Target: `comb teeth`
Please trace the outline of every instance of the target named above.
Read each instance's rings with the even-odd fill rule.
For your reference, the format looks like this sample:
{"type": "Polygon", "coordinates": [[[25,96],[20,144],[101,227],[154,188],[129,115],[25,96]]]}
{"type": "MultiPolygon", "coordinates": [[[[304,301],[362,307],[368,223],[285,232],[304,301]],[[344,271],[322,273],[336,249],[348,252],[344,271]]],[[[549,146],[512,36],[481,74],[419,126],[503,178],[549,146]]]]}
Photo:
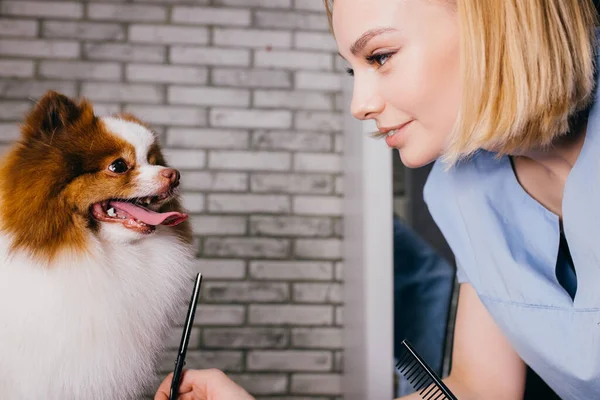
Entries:
{"type": "Polygon", "coordinates": [[[399,371],[424,400],[457,400],[453,394],[435,373],[417,353],[406,339],[400,344],[403,346],[402,353],[396,367],[399,371]]]}

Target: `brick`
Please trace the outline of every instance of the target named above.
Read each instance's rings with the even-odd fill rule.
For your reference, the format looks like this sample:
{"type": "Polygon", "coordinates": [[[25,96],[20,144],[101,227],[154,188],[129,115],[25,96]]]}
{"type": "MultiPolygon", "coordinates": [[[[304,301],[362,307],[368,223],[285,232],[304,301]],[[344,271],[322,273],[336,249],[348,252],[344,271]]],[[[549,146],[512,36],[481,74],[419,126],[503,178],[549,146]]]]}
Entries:
{"type": "Polygon", "coordinates": [[[230,6],[250,7],[263,8],[290,8],[292,0],[213,0],[213,4],[217,5],[230,6]]]}
{"type": "Polygon", "coordinates": [[[210,125],[218,127],[245,128],[289,128],[291,125],[292,115],[290,111],[284,110],[259,110],[237,109],[213,108],[210,112],[210,125]]]}
{"type": "Polygon", "coordinates": [[[206,282],[202,288],[201,297],[203,301],[227,303],[229,302],[242,303],[282,302],[289,300],[290,296],[287,284],[283,283],[251,282],[206,282]]]}
{"type": "Polygon", "coordinates": [[[168,164],[174,168],[181,169],[193,169],[202,168],[205,166],[206,162],[205,152],[195,150],[173,149],[164,149],[162,150],[168,164]]]}
{"type": "Polygon", "coordinates": [[[312,280],[316,281],[329,280],[332,278],[332,264],[328,262],[289,261],[274,261],[263,260],[259,261],[250,261],[249,274],[252,279],[271,280],[312,280]]]}
{"type": "Polygon", "coordinates": [[[290,201],[289,196],[247,194],[243,195],[239,194],[211,194],[208,198],[208,209],[210,212],[239,213],[285,213],[290,211],[290,201]]]}
{"type": "Polygon", "coordinates": [[[256,192],[287,193],[303,193],[322,194],[331,193],[333,188],[333,178],[329,175],[305,174],[288,174],[266,173],[256,173],[251,175],[250,181],[251,191],[256,192]]]}
{"type": "Polygon", "coordinates": [[[4,80],[0,82],[0,92],[4,98],[11,99],[20,99],[27,100],[32,99],[37,99],[44,95],[49,90],[54,90],[67,96],[74,97],[77,95],[77,90],[75,82],[57,81],[43,81],[21,80],[4,80]]]}
{"type": "Polygon", "coordinates": [[[245,307],[238,305],[220,305],[202,304],[196,311],[194,320],[194,324],[202,326],[213,325],[240,325],[244,323],[245,317],[245,307]]]}
{"type": "Polygon", "coordinates": [[[302,151],[330,151],[332,147],[332,137],[328,134],[300,132],[294,131],[281,131],[259,130],[252,133],[250,144],[251,148],[262,150],[279,150],[302,151]]]}
{"type": "Polygon", "coordinates": [[[218,216],[196,215],[191,215],[190,220],[194,234],[199,235],[242,235],[246,233],[246,217],[228,216],[218,216]]]}
{"type": "Polygon", "coordinates": [[[289,342],[289,334],[287,329],[271,327],[267,328],[229,328],[225,329],[213,328],[206,328],[203,332],[203,342],[205,347],[212,348],[230,348],[234,349],[243,348],[280,348],[287,347],[289,342]]]}
{"type": "Polygon", "coordinates": [[[289,170],[291,163],[291,159],[290,154],[286,153],[266,152],[253,152],[231,151],[211,151],[209,154],[209,168],[214,169],[255,171],[268,170],[274,171],[289,170]]]}
{"type": "Polygon", "coordinates": [[[0,36],[32,37],[37,36],[38,28],[38,24],[36,21],[26,20],[11,18],[0,18],[0,36]]]}
{"type": "Polygon", "coordinates": [[[290,249],[290,242],[285,239],[249,238],[206,238],[204,245],[204,252],[206,256],[234,257],[282,258],[288,256],[290,249]]]}
{"type": "Polygon", "coordinates": [[[343,329],[339,328],[326,328],[320,327],[318,328],[293,328],[291,334],[292,346],[295,348],[318,348],[339,349],[343,349],[343,329]]]}
{"type": "Polygon", "coordinates": [[[212,83],[219,86],[231,86],[257,88],[289,88],[292,86],[290,73],[286,71],[262,69],[234,69],[221,68],[212,70],[211,79],[212,83]]]}
{"type": "Polygon", "coordinates": [[[229,377],[236,383],[250,393],[254,395],[267,394],[281,394],[287,392],[288,382],[288,377],[284,374],[276,374],[258,373],[256,374],[229,374],[229,377]]]}
{"type": "Polygon", "coordinates": [[[121,68],[119,64],[115,63],[87,62],[81,62],[41,61],[39,69],[41,76],[48,78],[78,79],[87,80],[109,80],[118,81],[121,77],[121,68]]]}
{"type": "Polygon", "coordinates": [[[82,95],[89,98],[94,101],[106,101],[129,102],[152,103],[161,103],[163,98],[161,87],[154,85],[111,83],[86,83],[84,82],[82,86],[82,95]]]}
{"type": "Polygon", "coordinates": [[[230,191],[234,192],[245,191],[248,189],[248,178],[247,173],[239,172],[225,172],[203,171],[181,171],[181,187],[185,190],[221,191],[230,191]]]}
{"type": "Polygon", "coordinates": [[[343,355],[343,351],[336,351],[334,357],[334,367],[333,371],[342,373],[344,369],[344,363],[343,359],[344,359],[343,355]]]}
{"type": "Polygon", "coordinates": [[[324,172],[337,173],[342,172],[341,165],[341,156],[337,154],[302,153],[298,153],[294,155],[294,171],[311,172],[324,172]]]}
{"type": "Polygon", "coordinates": [[[20,131],[20,126],[16,123],[0,123],[0,142],[13,142],[17,140],[21,136],[20,131]]]}
{"type": "Polygon", "coordinates": [[[29,102],[21,101],[11,101],[3,100],[0,104],[0,120],[15,121],[13,120],[22,121],[25,117],[26,113],[27,113],[31,110],[33,103],[29,102]]]}
{"type": "Polygon", "coordinates": [[[251,22],[251,15],[249,10],[245,9],[232,9],[204,7],[197,7],[175,6],[172,12],[172,21],[178,23],[217,25],[245,26],[249,26],[251,22]]]}
{"type": "Polygon", "coordinates": [[[196,271],[201,272],[204,278],[208,280],[214,279],[229,280],[243,279],[245,276],[245,263],[243,260],[229,259],[208,259],[205,258],[201,259],[197,259],[195,263],[196,265],[196,271]]]}
{"type": "Polygon", "coordinates": [[[342,257],[341,240],[339,239],[297,239],[295,242],[295,255],[301,258],[324,259],[338,259],[342,257]]]}
{"type": "Polygon", "coordinates": [[[158,83],[174,83],[197,84],[205,84],[208,80],[208,70],[203,67],[182,66],[130,64],[126,66],[126,77],[128,81],[158,83]]]}
{"type": "Polygon", "coordinates": [[[295,32],[293,41],[294,43],[294,47],[298,49],[323,51],[338,53],[337,45],[333,37],[330,33],[310,32],[295,32]]]}
{"type": "Polygon", "coordinates": [[[344,310],[343,306],[337,306],[335,310],[335,324],[340,326],[344,325],[343,322],[343,310],[344,310]]]}
{"type": "Polygon", "coordinates": [[[206,125],[206,110],[201,108],[193,107],[160,106],[134,105],[129,105],[124,109],[127,111],[137,115],[146,122],[153,124],[159,124],[187,126],[191,126],[206,125]]]}
{"type": "Polygon", "coordinates": [[[249,90],[224,88],[205,87],[171,86],[168,90],[168,102],[171,104],[182,104],[206,106],[218,106],[249,107],[250,103],[250,94],[249,90]]]}
{"type": "Polygon", "coordinates": [[[5,39],[0,39],[0,56],[35,57],[48,57],[64,59],[78,58],[80,54],[79,43],[72,41],[46,40],[27,40],[5,39]]]}
{"type": "Polygon", "coordinates": [[[330,236],[332,233],[332,224],[330,219],[326,218],[316,218],[292,216],[250,216],[250,234],[254,236],[306,236],[310,237],[321,236],[330,236]]]}
{"type": "Polygon", "coordinates": [[[135,44],[100,43],[94,42],[92,43],[85,43],[83,47],[85,56],[91,60],[125,61],[128,62],[155,62],[160,63],[166,61],[166,49],[162,46],[158,46],[135,44]]]}
{"type": "Polygon", "coordinates": [[[338,237],[342,237],[343,235],[343,219],[341,218],[335,218],[334,221],[334,235],[338,237]]]}
{"type": "Polygon", "coordinates": [[[32,77],[34,73],[34,65],[33,61],[25,60],[0,60],[0,77],[13,78],[17,78],[32,77]]]}
{"type": "Polygon", "coordinates": [[[339,281],[343,281],[343,262],[336,262],[335,265],[335,279],[339,281]]]}
{"type": "Polygon", "coordinates": [[[343,176],[337,176],[335,182],[335,193],[341,195],[345,194],[344,193],[344,188],[343,183],[344,181],[343,176]]]}
{"type": "Polygon", "coordinates": [[[291,392],[301,394],[334,395],[338,395],[342,394],[341,383],[341,375],[332,373],[328,374],[318,374],[296,373],[292,375],[291,384],[291,392]]]}
{"type": "Polygon", "coordinates": [[[125,30],[121,25],[109,23],[77,22],[59,21],[61,22],[51,21],[44,21],[42,27],[42,36],[50,38],[75,38],[87,40],[116,41],[124,40],[125,36],[125,30]]]}
{"type": "Polygon", "coordinates": [[[193,44],[204,45],[209,43],[209,33],[208,28],[200,27],[163,26],[157,25],[145,25],[139,24],[129,26],[129,33],[128,37],[130,42],[135,42],[161,44],[193,44]]]}
{"type": "Polygon", "coordinates": [[[187,64],[209,65],[214,66],[250,66],[250,54],[249,50],[243,49],[229,49],[193,46],[181,45],[173,45],[170,49],[169,58],[172,63],[187,64]]]}
{"type": "Polygon", "coordinates": [[[93,105],[94,113],[98,116],[107,116],[112,115],[118,113],[122,111],[121,106],[118,104],[100,103],[94,103],[93,105]]]}
{"type": "Polygon", "coordinates": [[[318,12],[324,12],[325,8],[322,2],[311,0],[294,0],[294,8],[297,9],[302,10],[306,10],[318,12]]]}
{"type": "Polygon", "coordinates": [[[162,22],[166,21],[167,15],[167,11],[165,7],[150,5],[118,4],[88,4],[88,17],[93,20],[124,21],[157,22],[162,22]]]}
{"type": "Polygon", "coordinates": [[[333,108],[333,101],[331,96],[324,93],[304,91],[265,90],[256,90],[253,96],[253,103],[255,107],[276,108],[285,108],[307,110],[327,110],[333,108]]]}
{"type": "Polygon", "coordinates": [[[331,70],[333,63],[332,55],[323,53],[300,51],[296,51],[274,50],[270,51],[262,50],[256,50],[254,58],[254,65],[258,67],[279,68],[297,70],[301,69],[312,70],[331,70]]]}
{"type": "Polygon", "coordinates": [[[303,71],[299,71],[295,73],[295,87],[298,89],[304,89],[324,91],[342,91],[342,86],[341,76],[339,73],[329,72],[303,71]]]}
{"type": "Polygon", "coordinates": [[[294,127],[302,130],[329,131],[341,131],[343,128],[343,119],[342,114],[338,113],[314,111],[298,111],[295,116],[294,121],[294,127]]]}
{"type": "Polygon", "coordinates": [[[343,135],[337,134],[335,135],[334,136],[334,151],[337,153],[342,153],[343,151],[343,135]]]}
{"type": "Polygon", "coordinates": [[[343,303],[343,294],[342,285],[338,283],[294,283],[292,288],[293,298],[294,302],[301,303],[336,303],[338,304],[343,303]]]}
{"type": "Polygon", "coordinates": [[[293,212],[296,214],[329,215],[342,215],[342,197],[326,196],[294,196],[293,201],[293,212]]]}
{"type": "Polygon", "coordinates": [[[232,149],[244,149],[248,147],[249,135],[247,131],[220,129],[174,128],[169,128],[167,131],[166,142],[168,146],[176,147],[195,148],[232,149]]]}
{"type": "Polygon", "coordinates": [[[248,320],[249,324],[271,325],[330,325],[333,321],[333,310],[332,306],[326,305],[250,305],[248,312],[248,320]]]}
{"type": "Polygon", "coordinates": [[[198,213],[204,211],[205,207],[205,202],[203,194],[195,193],[188,193],[190,192],[181,194],[183,207],[190,213],[198,213]]]}
{"type": "Polygon", "coordinates": [[[335,96],[335,110],[338,111],[343,111],[351,109],[349,103],[348,105],[346,99],[343,93],[336,93],[335,96]]]}
{"type": "Polygon", "coordinates": [[[330,371],[333,364],[332,352],[322,351],[281,350],[253,350],[248,352],[247,357],[247,366],[248,370],[274,371],[330,371]]]}
{"type": "Polygon", "coordinates": [[[222,28],[215,28],[213,32],[213,44],[220,46],[242,47],[253,48],[290,48],[292,43],[292,36],[290,32],[278,30],[262,30],[244,29],[222,28]]]}
{"type": "MultiPolygon", "coordinates": [[[[210,351],[206,350],[198,351],[191,349],[186,353],[186,367],[195,369],[216,368],[226,372],[230,371],[234,371],[238,372],[243,370],[243,360],[241,351],[210,351]]],[[[173,371],[176,354],[164,352],[162,357],[157,367],[158,371],[165,374],[173,371]]]]}
{"type": "Polygon", "coordinates": [[[0,14],[2,15],[36,17],[55,17],[63,19],[73,18],[77,19],[83,17],[83,5],[72,1],[68,2],[50,1],[37,1],[15,0],[11,1],[5,0],[0,3],[0,14]]]}
{"type": "Polygon", "coordinates": [[[261,10],[256,12],[255,17],[255,26],[263,28],[279,28],[284,29],[329,31],[329,28],[327,18],[324,12],[318,14],[294,11],[265,11],[261,10]]]}
{"type": "MultiPolygon", "coordinates": [[[[174,350],[178,350],[180,343],[182,332],[182,328],[179,326],[170,329],[166,338],[165,343],[166,349],[174,350]]],[[[201,332],[199,329],[192,329],[190,332],[189,346],[191,350],[196,347],[200,344],[201,332]]]]}

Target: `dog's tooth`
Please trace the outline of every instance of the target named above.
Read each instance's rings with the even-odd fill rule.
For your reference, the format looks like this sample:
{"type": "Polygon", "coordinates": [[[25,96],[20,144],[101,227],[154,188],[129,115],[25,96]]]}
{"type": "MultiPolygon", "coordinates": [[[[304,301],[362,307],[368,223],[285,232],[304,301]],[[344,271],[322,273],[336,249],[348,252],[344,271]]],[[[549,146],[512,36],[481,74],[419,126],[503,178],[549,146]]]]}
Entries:
{"type": "Polygon", "coordinates": [[[107,210],[107,214],[111,217],[116,217],[117,215],[114,208],[112,207],[107,210]]]}

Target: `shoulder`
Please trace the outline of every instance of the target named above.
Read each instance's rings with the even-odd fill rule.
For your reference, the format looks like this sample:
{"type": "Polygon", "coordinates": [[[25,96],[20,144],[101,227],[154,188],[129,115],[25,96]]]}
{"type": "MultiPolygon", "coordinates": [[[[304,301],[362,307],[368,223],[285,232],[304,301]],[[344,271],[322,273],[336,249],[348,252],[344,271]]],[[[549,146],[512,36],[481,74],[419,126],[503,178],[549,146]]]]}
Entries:
{"type": "Polygon", "coordinates": [[[475,201],[487,192],[487,188],[495,187],[500,182],[501,176],[505,171],[507,160],[496,158],[493,153],[480,151],[467,160],[460,162],[450,168],[440,160],[435,161],[423,189],[423,198],[434,218],[441,212],[448,213],[457,212],[459,205],[463,199],[469,202],[475,201]]]}

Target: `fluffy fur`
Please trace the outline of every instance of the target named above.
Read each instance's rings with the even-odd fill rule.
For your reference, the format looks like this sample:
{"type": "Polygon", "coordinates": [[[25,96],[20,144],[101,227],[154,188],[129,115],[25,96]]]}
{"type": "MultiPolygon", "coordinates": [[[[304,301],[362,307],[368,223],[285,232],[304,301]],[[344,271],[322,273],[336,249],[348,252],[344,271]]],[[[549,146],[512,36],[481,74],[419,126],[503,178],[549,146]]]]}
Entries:
{"type": "Polygon", "coordinates": [[[164,198],[154,198],[150,210],[182,212],[174,183],[160,174],[168,168],[151,131],[133,116],[96,117],[87,101],[77,103],[55,92],[49,92],[42,98],[23,124],[21,140],[8,152],[0,167],[0,397],[14,400],[49,399],[71,400],[78,399],[138,399],[154,379],[155,367],[167,331],[188,300],[193,278],[191,232],[187,220],[174,226],[161,225],[131,229],[119,221],[97,219],[93,205],[115,199],[131,199],[162,194],[164,198]],[[120,158],[128,167],[127,172],[116,172],[110,165],[120,158]]]}

